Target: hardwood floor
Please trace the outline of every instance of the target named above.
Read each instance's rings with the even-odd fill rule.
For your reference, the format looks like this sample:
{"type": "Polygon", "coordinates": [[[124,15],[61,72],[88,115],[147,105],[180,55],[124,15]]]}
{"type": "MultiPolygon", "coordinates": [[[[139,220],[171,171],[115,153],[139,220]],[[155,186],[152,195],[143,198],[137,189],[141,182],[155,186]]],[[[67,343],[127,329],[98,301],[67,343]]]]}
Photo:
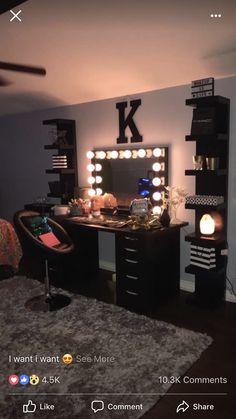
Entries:
{"type": "MultiPolygon", "coordinates": [[[[236,411],[236,304],[230,303],[223,303],[219,308],[206,308],[196,306],[186,303],[189,293],[181,292],[180,296],[176,297],[164,302],[156,308],[155,312],[147,313],[150,317],[168,322],[177,326],[204,333],[210,335],[214,340],[211,346],[203,353],[201,357],[191,368],[185,375],[192,377],[221,377],[227,379],[227,384],[174,384],[169,391],[169,393],[178,393],[179,395],[168,395],[168,393],[148,412],[143,417],[143,419],[170,419],[182,416],[187,418],[228,419],[235,419],[236,411]],[[214,411],[205,411],[193,410],[193,403],[208,404],[214,404],[214,411]],[[184,399],[190,406],[185,415],[181,412],[176,414],[176,408],[184,399]],[[219,395],[186,395],[186,393],[227,393],[227,396],[219,395]]],[[[115,284],[111,279],[111,273],[106,271],[100,271],[100,275],[98,279],[87,276],[85,281],[78,278],[76,282],[71,280],[74,275],[67,275],[66,283],[62,277],[61,281],[56,280],[52,281],[54,285],[69,289],[74,292],[84,295],[96,298],[109,303],[115,303],[115,284]]]]}
{"type": "Polygon", "coordinates": [[[187,293],[182,292],[180,297],[161,306],[156,312],[154,317],[171,323],[181,327],[208,334],[214,339],[213,344],[203,353],[201,357],[186,374],[190,377],[223,377],[227,379],[227,384],[176,384],[171,387],[170,393],[228,393],[228,396],[212,396],[208,395],[200,396],[170,396],[166,395],[157,403],[155,407],[144,416],[145,419],[164,418],[171,419],[180,416],[176,412],[176,407],[184,399],[190,406],[186,413],[187,418],[197,418],[204,417],[218,419],[231,419],[235,418],[236,410],[236,363],[235,359],[236,337],[235,329],[236,323],[236,305],[231,303],[224,303],[221,307],[213,309],[209,309],[186,304],[187,293]],[[214,404],[214,410],[206,412],[192,410],[193,403],[210,404],[214,404]]]}
{"type": "MultiPolygon", "coordinates": [[[[236,411],[236,304],[230,303],[224,303],[218,308],[208,308],[200,307],[187,303],[189,294],[185,292],[181,292],[180,296],[164,302],[152,313],[145,313],[151,317],[168,322],[184,328],[208,334],[214,339],[213,344],[203,353],[201,357],[191,368],[186,374],[190,377],[221,377],[227,379],[227,384],[174,384],[168,392],[175,393],[227,393],[227,396],[205,395],[172,395],[168,396],[168,393],[147,413],[143,417],[143,419],[170,419],[182,416],[184,412],[176,413],[176,408],[184,399],[190,406],[185,415],[188,418],[196,418],[207,417],[207,419],[235,419],[236,411]],[[214,411],[205,411],[193,410],[193,403],[208,404],[214,404],[214,411]]],[[[84,295],[91,296],[107,302],[115,302],[114,292],[115,288],[115,284],[111,281],[111,274],[105,271],[101,271],[99,281],[85,281],[71,285],[71,289],[84,295]]]]}

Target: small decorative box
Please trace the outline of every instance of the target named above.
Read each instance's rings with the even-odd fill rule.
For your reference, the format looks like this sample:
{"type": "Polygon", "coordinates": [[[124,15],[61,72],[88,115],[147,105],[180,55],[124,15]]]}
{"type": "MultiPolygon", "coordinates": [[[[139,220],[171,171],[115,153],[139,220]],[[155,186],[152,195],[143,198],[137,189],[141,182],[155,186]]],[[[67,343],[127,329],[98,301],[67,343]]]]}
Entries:
{"type": "Polygon", "coordinates": [[[204,269],[212,269],[216,267],[216,252],[215,248],[206,248],[199,246],[191,245],[191,252],[190,261],[191,265],[197,266],[204,269]]]}
{"type": "Polygon", "coordinates": [[[191,88],[191,93],[193,98],[197,98],[209,96],[214,96],[214,78],[212,77],[207,78],[198,80],[196,80],[192,81],[191,88]]]}
{"type": "Polygon", "coordinates": [[[224,197],[222,196],[201,195],[194,195],[192,196],[187,196],[186,199],[186,204],[192,204],[201,206],[202,205],[216,206],[223,203],[224,201],[224,197]]]}
{"type": "Polygon", "coordinates": [[[67,156],[65,155],[54,155],[53,154],[52,159],[53,168],[65,168],[69,167],[67,165],[67,156]]]}

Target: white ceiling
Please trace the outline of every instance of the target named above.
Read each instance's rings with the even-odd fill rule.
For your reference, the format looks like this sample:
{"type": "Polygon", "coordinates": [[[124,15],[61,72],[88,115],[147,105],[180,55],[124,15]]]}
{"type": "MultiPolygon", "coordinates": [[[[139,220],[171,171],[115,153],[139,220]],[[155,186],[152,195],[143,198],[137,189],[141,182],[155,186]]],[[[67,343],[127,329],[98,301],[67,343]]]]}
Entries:
{"type": "Polygon", "coordinates": [[[21,10],[22,23],[16,20],[10,23],[11,14],[7,12],[0,16],[0,60],[26,64],[40,65],[47,69],[47,74],[44,78],[1,71],[1,75],[9,79],[14,83],[9,86],[0,88],[0,114],[12,113],[61,105],[80,103],[119,96],[123,96],[188,83],[192,80],[210,76],[217,78],[236,74],[236,1],[232,0],[70,0],[30,0],[13,10],[21,10]],[[211,18],[210,13],[222,13],[222,18],[211,18]]]}

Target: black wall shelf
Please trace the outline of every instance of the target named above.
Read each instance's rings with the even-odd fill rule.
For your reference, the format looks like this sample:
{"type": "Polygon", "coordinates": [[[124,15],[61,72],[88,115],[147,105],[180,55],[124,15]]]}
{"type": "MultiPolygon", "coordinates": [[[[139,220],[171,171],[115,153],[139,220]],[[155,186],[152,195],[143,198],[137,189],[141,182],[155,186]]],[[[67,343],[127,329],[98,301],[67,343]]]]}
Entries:
{"type": "Polygon", "coordinates": [[[64,150],[72,150],[74,149],[74,145],[67,144],[63,145],[58,145],[48,144],[50,145],[46,145],[45,144],[44,149],[49,150],[59,150],[57,149],[64,150]]]}
{"type": "Polygon", "coordinates": [[[220,235],[216,233],[214,235],[210,236],[203,236],[199,235],[194,232],[185,236],[185,241],[190,242],[193,244],[204,247],[210,247],[221,244],[225,242],[225,237],[220,235]]]}
{"type": "Polygon", "coordinates": [[[57,126],[62,125],[66,125],[70,126],[74,124],[75,122],[75,121],[71,119],[55,118],[57,119],[43,120],[43,125],[55,125],[57,126]]]}
{"type": "Polygon", "coordinates": [[[203,268],[198,267],[193,265],[189,265],[185,268],[185,272],[190,274],[199,275],[203,275],[207,278],[212,278],[212,279],[217,276],[221,276],[225,272],[225,268],[223,267],[220,269],[211,269],[207,270],[203,268]]]}
{"type": "MultiPolygon", "coordinates": [[[[186,267],[185,272],[195,275],[195,289],[194,302],[197,303],[211,306],[212,303],[219,304],[224,297],[226,286],[226,263],[227,257],[222,255],[221,250],[227,248],[227,217],[228,195],[228,165],[229,143],[229,124],[230,102],[228,98],[220,96],[213,96],[211,97],[195,98],[186,100],[186,105],[195,107],[194,115],[212,115],[211,123],[209,125],[209,130],[212,129],[212,133],[206,135],[206,126],[199,120],[199,124],[196,124],[196,119],[192,125],[192,131],[190,135],[186,135],[185,141],[195,141],[196,145],[196,155],[219,158],[219,169],[215,170],[185,170],[185,176],[195,176],[196,185],[195,190],[195,195],[211,195],[224,197],[224,203],[217,205],[204,205],[186,204],[184,208],[195,210],[195,232],[186,236],[185,240],[195,246],[214,249],[216,268],[212,267],[211,269],[197,267],[193,264],[186,267]],[[200,232],[200,222],[202,215],[210,212],[216,222],[216,232],[211,236],[203,236],[200,232]],[[216,220],[220,220],[219,226],[216,220]],[[198,134],[193,133],[197,130],[198,134]]],[[[204,264],[201,260],[201,254],[198,254],[199,263],[204,264]]],[[[207,119],[203,122],[209,123],[207,119]]]]}
{"type": "Polygon", "coordinates": [[[188,176],[207,176],[205,175],[214,176],[220,176],[227,175],[227,171],[226,169],[208,170],[195,170],[189,169],[191,170],[185,170],[185,175],[188,176]]]}
{"type": "Polygon", "coordinates": [[[200,210],[205,212],[218,211],[219,211],[225,208],[226,206],[225,202],[220,204],[216,205],[208,205],[190,204],[185,204],[185,208],[187,209],[200,210]]]}
{"type": "Polygon", "coordinates": [[[58,181],[49,182],[50,191],[46,196],[53,198],[60,198],[62,204],[68,203],[74,196],[74,188],[78,186],[77,162],[76,139],[76,135],[75,120],[58,118],[59,119],[44,120],[42,125],[49,125],[54,137],[52,139],[53,143],[44,145],[45,150],[57,151],[54,155],[65,156],[67,157],[67,168],[58,168],[46,169],[46,174],[56,174],[60,177],[58,181]]]}
{"type": "Polygon", "coordinates": [[[61,194],[59,194],[47,193],[48,198],[49,197],[56,198],[60,198],[61,196],[61,194]]]}
{"type": "Polygon", "coordinates": [[[218,95],[214,96],[210,96],[208,97],[196,98],[186,99],[185,105],[190,106],[203,107],[210,106],[215,106],[218,104],[228,105],[229,103],[229,99],[225,97],[218,95]]]}
{"type": "Polygon", "coordinates": [[[186,135],[185,138],[186,141],[195,141],[211,143],[217,141],[221,142],[222,141],[227,141],[228,139],[228,135],[226,134],[222,134],[218,133],[217,135],[186,135]]]}
{"type": "Polygon", "coordinates": [[[46,173],[49,174],[66,174],[64,175],[69,174],[67,175],[71,174],[75,174],[75,169],[65,168],[63,169],[46,169],[46,173]]]}

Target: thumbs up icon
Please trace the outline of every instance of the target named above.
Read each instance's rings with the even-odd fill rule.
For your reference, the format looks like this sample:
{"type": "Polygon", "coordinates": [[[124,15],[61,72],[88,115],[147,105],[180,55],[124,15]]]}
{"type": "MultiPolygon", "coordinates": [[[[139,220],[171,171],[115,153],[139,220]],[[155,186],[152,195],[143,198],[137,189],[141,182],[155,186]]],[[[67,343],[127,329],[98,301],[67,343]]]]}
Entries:
{"type": "Polygon", "coordinates": [[[36,407],[37,407],[35,403],[33,403],[31,399],[30,401],[29,399],[28,404],[23,405],[23,413],[34,413],[36,409],[36,407]]]}

